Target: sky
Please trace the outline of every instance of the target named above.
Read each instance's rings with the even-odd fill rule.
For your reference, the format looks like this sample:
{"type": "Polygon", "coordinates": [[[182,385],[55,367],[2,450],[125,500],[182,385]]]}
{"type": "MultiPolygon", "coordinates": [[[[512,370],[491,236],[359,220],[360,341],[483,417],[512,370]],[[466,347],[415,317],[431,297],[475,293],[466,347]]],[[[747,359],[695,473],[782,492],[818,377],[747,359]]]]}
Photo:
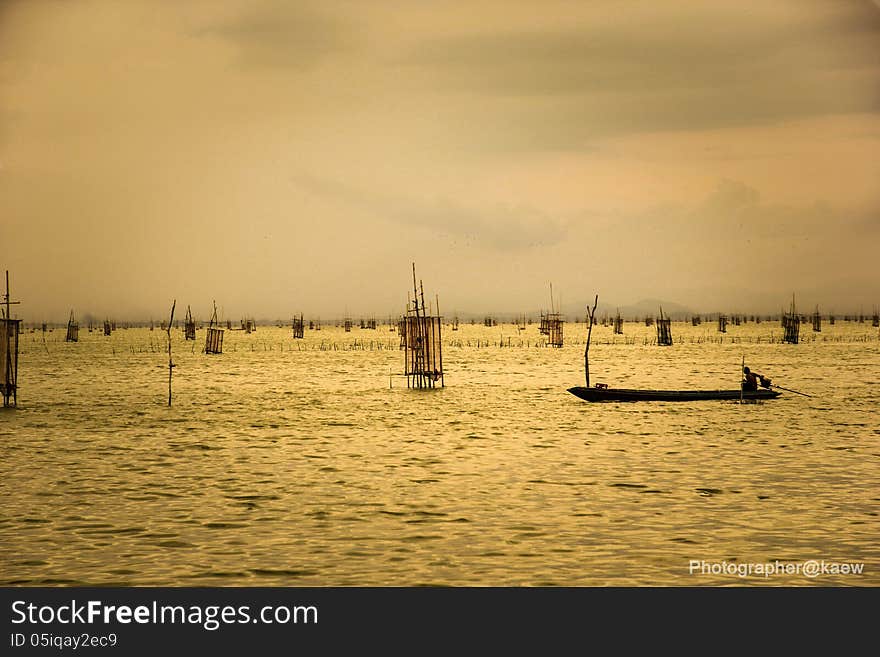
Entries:
{"type": "Polygon", "coordinates": [[[549,306],[549,283],[565,311],[579,313],[588,299],[624,306],[648,298],[674,302],[700,312],[776,312],[795,295],[799,306],[843,313],[880,306],[880,3],[867,0],[670,1],[581,1],[242,0],[0,0],[0,269],[9,269],[18,316],[35,321],[64,320],[70,311],[122,318],[161,317],[175,300],[207,319],[214,299],[229,319],[398,314],[405,308],[414,261],[429,297],[439,296],[442,313],[531,312],[549,306]]]}

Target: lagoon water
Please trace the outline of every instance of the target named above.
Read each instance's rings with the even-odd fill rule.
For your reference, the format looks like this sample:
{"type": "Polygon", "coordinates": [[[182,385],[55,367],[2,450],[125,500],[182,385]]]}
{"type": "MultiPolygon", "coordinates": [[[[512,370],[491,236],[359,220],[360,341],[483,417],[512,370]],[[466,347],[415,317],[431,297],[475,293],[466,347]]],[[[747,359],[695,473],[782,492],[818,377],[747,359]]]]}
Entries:
{"type": "Polygon", "coordinates": [[[722,343],[714,325],[673,324],[674,346],[661,348],[650,344],[655,329],[628,323],[625,337],[595,326],[590,354],[591,379],[617,387],[737,388],[741,359],[776,383],[813,396],[789,394],[762,404],[718,402],[588,404],[565,391],[583,383],[584,324],[567,324],[564,349],[540,348],[537,324],[519,332],[512,325],[444,330],[445,390],[410,391],[400,375],[404,363],[395,332],[326,327],[293,341],[289,328],[261,327],[253,334],[227,330],[222,356],[200,354],[205,332],[193,344],[173,330],[174,404],[168,409],[165,333],[144,328],[115,331],[110,337],[80,329],[80,343],[63,343],[64,329],[22,335],[19,409],[0,412],[0,584],[13,585],[323,586],[328,585],[880,585],[880,344],[877,328],[839,321],[796,345],[781,344],[778,322],[729,327],[722,343]],[[863,575],[776,575],[771,578],[689,574],[689,562],[797,562],[864,562],[863,575]]]}

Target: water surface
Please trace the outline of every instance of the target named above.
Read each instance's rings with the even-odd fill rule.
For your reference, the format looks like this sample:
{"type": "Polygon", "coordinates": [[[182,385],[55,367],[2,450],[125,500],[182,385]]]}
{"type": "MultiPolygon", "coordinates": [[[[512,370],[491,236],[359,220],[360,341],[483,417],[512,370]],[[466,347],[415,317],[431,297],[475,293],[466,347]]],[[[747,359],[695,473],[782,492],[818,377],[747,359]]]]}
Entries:
{"type": "Polygon", "coordinates": [[[654,329],[627,323],[625,337],[596,326],[590,351],[592,379],[618,387],[707,388],[737,387],[741,360],[781,385],[810,393],[811,398],[790,394],[759,405],[720,402],[587,404],[565,391],[583,382],[584,325],[567,324],[564,349],[541,348],[536,324],[526,328],[468,326],[444,333],[445,390],[409,391],[401,377],[403,357],[389,328],[346,332],[332,326],[293,341],[290,330],[262,326],[253,334],[227,330],[223,355],[204,356],[201,330],[195,345],[173,330],[174,404],[168,409],[165,333],[143,329],[118,330],[110,337],[81,330],[79,343],[63,343],[64,331],[22,335],[19,409],[0,413],[0,583],[8,585],[668,585],[743,584],[737,577],[689,575],[689,560],[752,562],[818,559],[865,562],[863,576],[775,576],[770,584],[880,584],[880,430],[877,419],[880,354],[876,327],[840,322],[798,345],[778,344],[781,328],[767,323],[731,327],[723,337],[710,326],[673,325],[673,347],[652,346],[654,329]]]}

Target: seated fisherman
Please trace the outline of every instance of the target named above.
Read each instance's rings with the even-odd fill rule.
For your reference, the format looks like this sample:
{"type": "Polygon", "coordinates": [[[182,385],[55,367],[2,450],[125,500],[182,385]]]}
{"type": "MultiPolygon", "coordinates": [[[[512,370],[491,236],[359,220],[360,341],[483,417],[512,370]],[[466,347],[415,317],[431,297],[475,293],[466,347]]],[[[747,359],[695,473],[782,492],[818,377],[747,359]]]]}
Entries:
{"type": "Polygon", "coordinates": [[[770,383],[770,380],[766,378],[762,374],[751,371],[749,367],[743,367],[744,378],[742,382],[742,389],[745,391],[757,391],[759,379],[762,387],[769,387],[770,383]]]}

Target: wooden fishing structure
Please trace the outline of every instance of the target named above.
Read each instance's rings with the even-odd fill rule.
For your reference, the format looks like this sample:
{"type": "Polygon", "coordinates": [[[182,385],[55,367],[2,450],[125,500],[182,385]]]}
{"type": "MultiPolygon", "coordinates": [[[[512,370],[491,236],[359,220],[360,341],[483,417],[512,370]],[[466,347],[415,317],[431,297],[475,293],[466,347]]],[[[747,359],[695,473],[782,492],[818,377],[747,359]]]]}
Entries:
{"type": "Polygon", "coordinates": [[[407,347],[406,332],[406,316],[401,316],[398,321],[397,330],[399,337],[399,349],[404,351],[407,347]]]}
{"type": "Polygon", "coordinates": [[[103,324],[103,334],[106,336],[110,336],[112,333],[112,327],[110,321],[106,318],[103,324]]]}
{"type": "Polygon", "coordinates": [[[556,306],[553,294],[552,283],[550,283],[550,310],[546,314],[542,314],[541,320],[546,332],[543,334],[547,335],[547,345],[558,348],[563,347],[564,331],[564,320],[561,315],[559,308],[556,306]]]}
{"type": "Polygon", "coordinates": [[[874,309],[872,316],[872,327],[876,327],[874,328],[880,327],[880,313],[878,313],[877,309],[874,309]]]}
{"type": "Polygon", "coordinates": [[[693,315],[691,318],[691,322],[693,327],[699,326],[701,323],[701,319],[700,315],[693,315]]]}
{"type": "Polygon", "coordinates": [[[78,342],[78,332],[79,328],[73,310],[71,310],[69,319],[67,329],[65,340],[67,342],[78,342]]]}
{"type": "Polygon", "coordinates": [[[658,346],[671,346],[673,342],[671,330],[671,319],[663,315],[662,306],[660,306],[660,314],[656,321],[657,341],[658,346]]]}
{"type": "Polygon", "coordinates": [[[350,317],[346,316],[344,319],[343,326],[344,324],[344,330],[346,333],[351,332],[352,326],[352,321],[350,317]]]}
{"type": "Polygon", "coordinates": [[[11,306],[21,302],[11,300],[9,286],[9,272],[6,270],[6,290],[3,301],[4,308],[0,324],[0,387],[0,393],[2,393],[4,407],[17,407],[17,384],[19,349],[19,335],[21,331],[21,320],[11,318],[11,306]]]}
{"type": "Polygon", "coordinates": [[[718,332],[725,333],[727,332],[728,319],[726,315],[720,314],[719,313],[717,321],[717,328],[718,332]]]}
{"type": "Polygon", "coordinates": [[[783,330],[783,342],[791,344],[798,344],[801,320],[800,316],[796,313],[794,296],[793,296],[789,313],[783,313],[781,321],[783,330]]]}
{"type": "Polygon", "coordinates": [[[196,324],[192,316],[191,309],[188,304],[184,325],[185,340],[196,340],[196,324]]]}
{"type": "Polygon", "coordinates": [[[216,302],[214,302],[213,313],[209,325],[206,331],[205,354],[222,354],[224,330],[220,328],[217,316],[217,311],[216,302]]]}
{"type": "Polygon", "coordinates": [[[563,347],[564,320],[557,314],[556,314],[550,318],[548,326],[549,330],[548,339],[548,344],[553,347],[559,348],[563,347]]]}
{"type": "Polygon", "coordinates": [[[817,305],[816,309],[811,318],[812,322],[812,328],[813,332],[821,332],[821,325],[822,321],[821,316],[819,312],[818,305],[817,305]]]}
{"type": "Polygon", "coordinates": [[[616,334],[621,335],[624,333],[623,329],[624,321],[620,314],[618,309],[615,317],[613,321],[613,333],[616,334]]]}
{"type": "Polygon", "coordinates": [[[445,386],[442,357],[441,317],[439,313],[439,299],[437,303],[437,315],[431,315],[424,299],[424,289],[421,281],[416,284],[415,264],[413,262],[413,297],[408,304],[406,314],[402,319],[401,332],[405,353],[405,372],[408,387],[420,389],[435,388],[438,381],[441,387],[445,386]]]}
{"type": "Polygon", "coordinates": [[[294,317],[292,321],[292,331],[294,339],[304,339],[304,322],[302,312],[299,318],[294,317]]]}
{"type": "Polygon", "coordinates": [[[459,319],[457,315],[453,318],[451,329],[453,331],[458,331],[459,329],[459,319]]]}
{"type": "Polygon", "coordinates": [[[250,318],[245,318],[241,320],[241,326],[242,330],[244,330],[247,335],[255,331],[256,331],[256,324],[254,320],[250,318]]]}
{"type": "Polygon", "coordinates": [[[547,315],[541,310],[540,316],[539,329],[539,333],[542,335],[549,335],[549,320],[547,315]]]}

